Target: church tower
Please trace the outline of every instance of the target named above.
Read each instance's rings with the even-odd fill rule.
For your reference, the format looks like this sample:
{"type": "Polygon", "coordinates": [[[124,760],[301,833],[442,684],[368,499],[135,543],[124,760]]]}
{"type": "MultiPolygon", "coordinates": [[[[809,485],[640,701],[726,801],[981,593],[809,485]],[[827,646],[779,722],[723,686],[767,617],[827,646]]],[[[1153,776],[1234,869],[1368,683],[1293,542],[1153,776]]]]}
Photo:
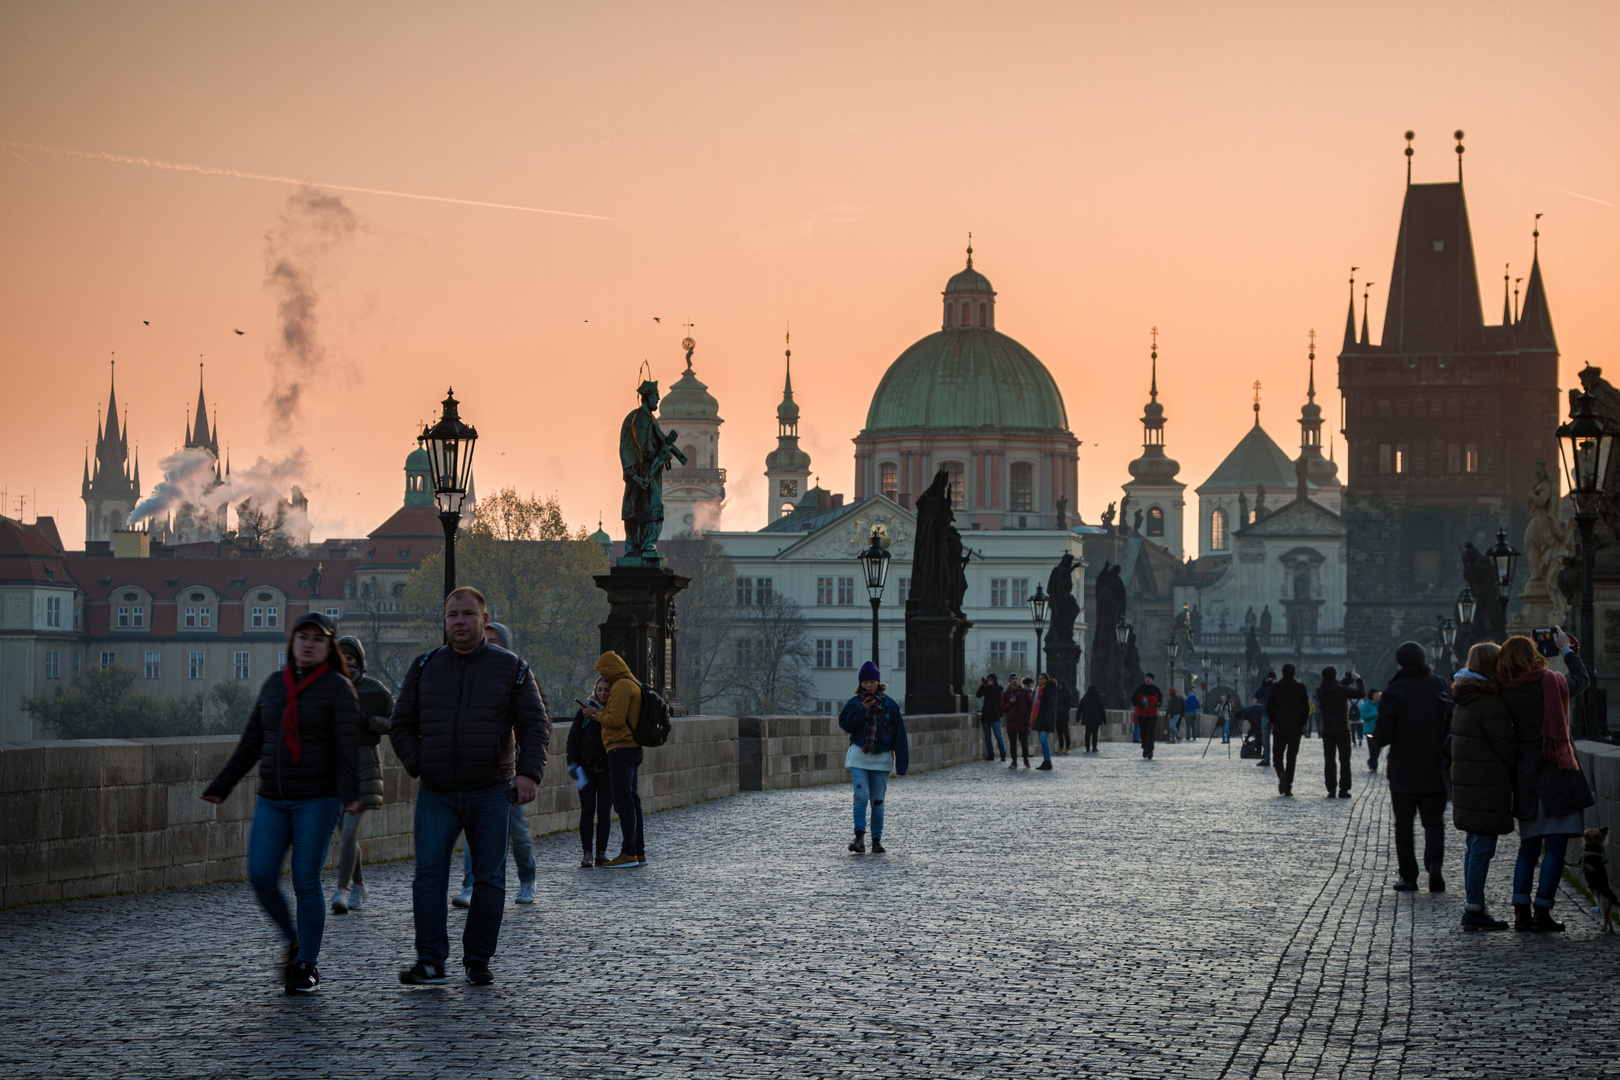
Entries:
{"type": "Polygon", "coordinates": [[[662,425],[675,429],[686,463],[674,460],[663,481],[665,516],[660,539],[669,539],[688,532],[699,534],[720,529],[725,496],[725,471],[718,466],[718,436],[723,420],[718,413],[718,403],[695,374],[691,361],[695,343],[689,336],[681,342],[686,351],[686,370],[662,398],[658,414],[662,425]]]}
{"type": "Polygon", "coordinates": [[[139,465],[135,463],[132,474],[128,443],[127,420],[121,429],[117,409],[115,379],[110,377],[109,403],[105,425],[99,420],[93,471],[88,458],[85,463],[81,497],[86,505],[86,542],[111,541],[113,532],[127,528],[126,521],[140,499],[139,465]]]}
{"type": "MultiPolygon", "coordinates": [[[[226,534],[228,521],[228,505],[223,503],[211,510],[203,506],[184,504],[176,508],[167,523],[160,527],[164,543],[175,544],[214,541],[226,534]]],[[[203,377],[203,365],[199,361],[199,389],[195,414],[187,419],[184,449],[203,451],[212,457],[212,482],[205,486],[210,490],[222,484],[228,475],[228,467],[222,463],[218,435],[217,414],[211,424],[208,414],[203,377]]]]}
{"type": "Polygon", "coordinates": [[[1457,553],[1467,541],[1484,550],[1501,528],[1511,537],[1524,535],[1524,510],[1538,459],[1557,461],[1555,434],[1559,421],[1558,356],[1536,251],[1526,303],[1516,320],[1485,326],[1462,178],[1462,133],[1458,131],[1458,180],[1444,183],[1411,183],[1411,145],[1407,180],[1380,343],[1353,339],[1353,310],[1339,359],[1339,384],[1344,400],[1347,475],[1343,495],[1347,540],[1346,644],[1348,653],[1373,681],[1393,673],[1393,647],[1406,638],[1432,641],[1435,612],[1447,610],[1464,582],[1457,553]]]}
{"type": "Polygon", "coordinates": [[[785,349],[786,371],[783,399],[777,410],[779,429],[779,446],[766,457],[767,501],[767,525],[790,514],[808,491],[811,461],[809,455],[800,449],[798,443],[799,406],[794,402],[791,381],[791,347],[785,349]]]}
{"type": "Polygon", "coordinates": [[[1185,484],[1176,479],[1180,464],[1166,456],[1164,444],[1165,409],[1157,400],[1156,360],[1157,356],[1155,326],[1151,356],[1150,396],[1142,420],[1144,431],[1143,454],[1127,466],[1133,478],[1124,485],[1123,524],[1135,526],[1137,513],[1142,515],[1141,533],[1151,541],[1164,547],[1179,559],[1183,556],[1183,516],[1185,484]]]}
{"type": "Polygon", "coordinates": [[[1296,475],[1301,473],[1305,487],[1301,494],[1336,514],[1341,513],[1342,487],[1338,479],[1336,463],[1324,456],[1322,446],[1322,408],[1315,403],[1314,363],[1315,357],[1314,342],[1316,332],[1312,329],[1309,356],[1309,372],[1306,404],[1302,407],[1300,420],[1301,432],[1300,457],[1295,461],[1296,475]]]}

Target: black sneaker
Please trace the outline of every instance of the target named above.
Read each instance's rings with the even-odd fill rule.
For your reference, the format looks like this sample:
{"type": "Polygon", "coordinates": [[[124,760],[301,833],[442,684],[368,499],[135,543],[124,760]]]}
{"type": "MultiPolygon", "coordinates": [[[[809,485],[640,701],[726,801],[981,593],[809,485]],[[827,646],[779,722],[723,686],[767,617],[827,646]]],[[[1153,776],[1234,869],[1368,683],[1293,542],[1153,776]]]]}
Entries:
{"type": "Polygon", "coordinates": [[[1040,766],[1036,767],[1036,771],[1050,771],[1054,768],[1050,761],[1044,761],[1040,766]]]}
{"type": "Polygon", "coordinates": [[[320,979],[315,965],[305,962],[296,962],[290,967],[284,986],[285,994],[313,993],[320,989],[320,979]]]}
{"type": "Polygon", "coordinates": [[[299,945],[295,942],[286,945],[279,966],[279,976],[284,984],[291,980],[294,967],[298,961],[299,945]]]}
{"type": "Polygon", "coordinates": [[[876,854],[884,854],[886,850],[877,836],[873,836],[871,843],[871,851],[876,854]]]}
{"type": "MultiPolygon", "coordinates": [[[[582,856],[580,867],[585,869],[592,868],[596,865],[596,861],[594,860],[589,852],[585,852],[582,856]]],[[[605,861],[605,855],[602,860],[605,861]]]]}
{"type": "Polygon", "coordinates": [[[486,961],[474,959],[468,959],[464,961],[465,977],[468,983],[479,986],[490,985],[495,981],[486,961]]]}
{"type": "Polygon", "coordinates": [[[447,976],[442,965],[430,964],[424,961],[419,960],[415,965],[400,972],[399,981],[406,985],[440,985],[447,982],[447,976]]]}
{"type": "Polygon", "coordinates": [[[1392,885],[1392,890],[1400,892],[1416,892],[1418,888],[1416,881],[1412,881],[1401,879],[1392,885]]]}
{"type": "Polygon", "coordinates": [[[1428,887],[1428,891],[1432,893],[1444,892],[1446,887],[1444,879],[1440,872],[1436,871],[1431,873],[1429,877],[1428,887]]]}

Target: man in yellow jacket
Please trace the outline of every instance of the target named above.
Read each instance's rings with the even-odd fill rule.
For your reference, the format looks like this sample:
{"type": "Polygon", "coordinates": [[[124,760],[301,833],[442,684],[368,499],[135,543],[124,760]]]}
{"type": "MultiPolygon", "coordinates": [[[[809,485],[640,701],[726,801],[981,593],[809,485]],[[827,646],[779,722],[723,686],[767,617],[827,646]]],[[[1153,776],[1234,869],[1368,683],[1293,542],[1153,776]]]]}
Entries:
{"type": "Polygon", "coordinates": [[[626,663],[615,651],[604,652],[595,665],[595,671],[611,685],[608,703],[597,717],[608,759],[608,773],[614,809],[619,817],[622,836],[622,853],[602,865],[610,868],[628,868],[646,865],[642,812],[638,790],[638,772],[643,760],[643,748],[636,742],[633,732],[640,718],[642,691],[626,663]]]}

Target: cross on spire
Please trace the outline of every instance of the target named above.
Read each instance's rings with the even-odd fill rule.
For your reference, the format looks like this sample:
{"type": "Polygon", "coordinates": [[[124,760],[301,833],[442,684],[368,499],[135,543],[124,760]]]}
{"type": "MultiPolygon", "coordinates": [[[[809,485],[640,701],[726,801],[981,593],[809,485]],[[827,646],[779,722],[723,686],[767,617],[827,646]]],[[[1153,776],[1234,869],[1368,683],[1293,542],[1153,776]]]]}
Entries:
{"type": "Polygon", "coordinates": [[[1253,409],[1255,416],[1255,426],[1259,427],[1259,417],[1261,406],[1261,381],[1257,379],[1253,384],[1254,397],[1253,398],[1253,409]]]}
{"type": "Polygon", "coordinates": [[[1156,402],[1157,396],[1156,373],[1156,361],[1157,357],[1156,342],[1158,332],[1155,325],[1150,331],[1152,342],[1150,357],[1151,365],[1150,401],[1156,402]]]}

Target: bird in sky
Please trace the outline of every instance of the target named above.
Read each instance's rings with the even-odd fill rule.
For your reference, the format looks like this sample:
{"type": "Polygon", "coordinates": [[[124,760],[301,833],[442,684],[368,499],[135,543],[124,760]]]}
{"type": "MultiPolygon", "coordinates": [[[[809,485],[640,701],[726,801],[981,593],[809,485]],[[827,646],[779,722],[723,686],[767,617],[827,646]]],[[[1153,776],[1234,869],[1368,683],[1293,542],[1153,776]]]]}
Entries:
{"type": "Polygon", "coordinates": [[[660,317],[653,317],[655,322],[661,323],[661,321],[660,317]]]}
{"type": "Polygon", "coordinates": [[[143,325],[149,326],[150,324],[151,323],[147,320],[143,320],[143,325]]]}
{"type": "Polygon", "coordinates": [[[244,335],[245,332],[235,328],[234,333],[239,336],[244,335]]]}

